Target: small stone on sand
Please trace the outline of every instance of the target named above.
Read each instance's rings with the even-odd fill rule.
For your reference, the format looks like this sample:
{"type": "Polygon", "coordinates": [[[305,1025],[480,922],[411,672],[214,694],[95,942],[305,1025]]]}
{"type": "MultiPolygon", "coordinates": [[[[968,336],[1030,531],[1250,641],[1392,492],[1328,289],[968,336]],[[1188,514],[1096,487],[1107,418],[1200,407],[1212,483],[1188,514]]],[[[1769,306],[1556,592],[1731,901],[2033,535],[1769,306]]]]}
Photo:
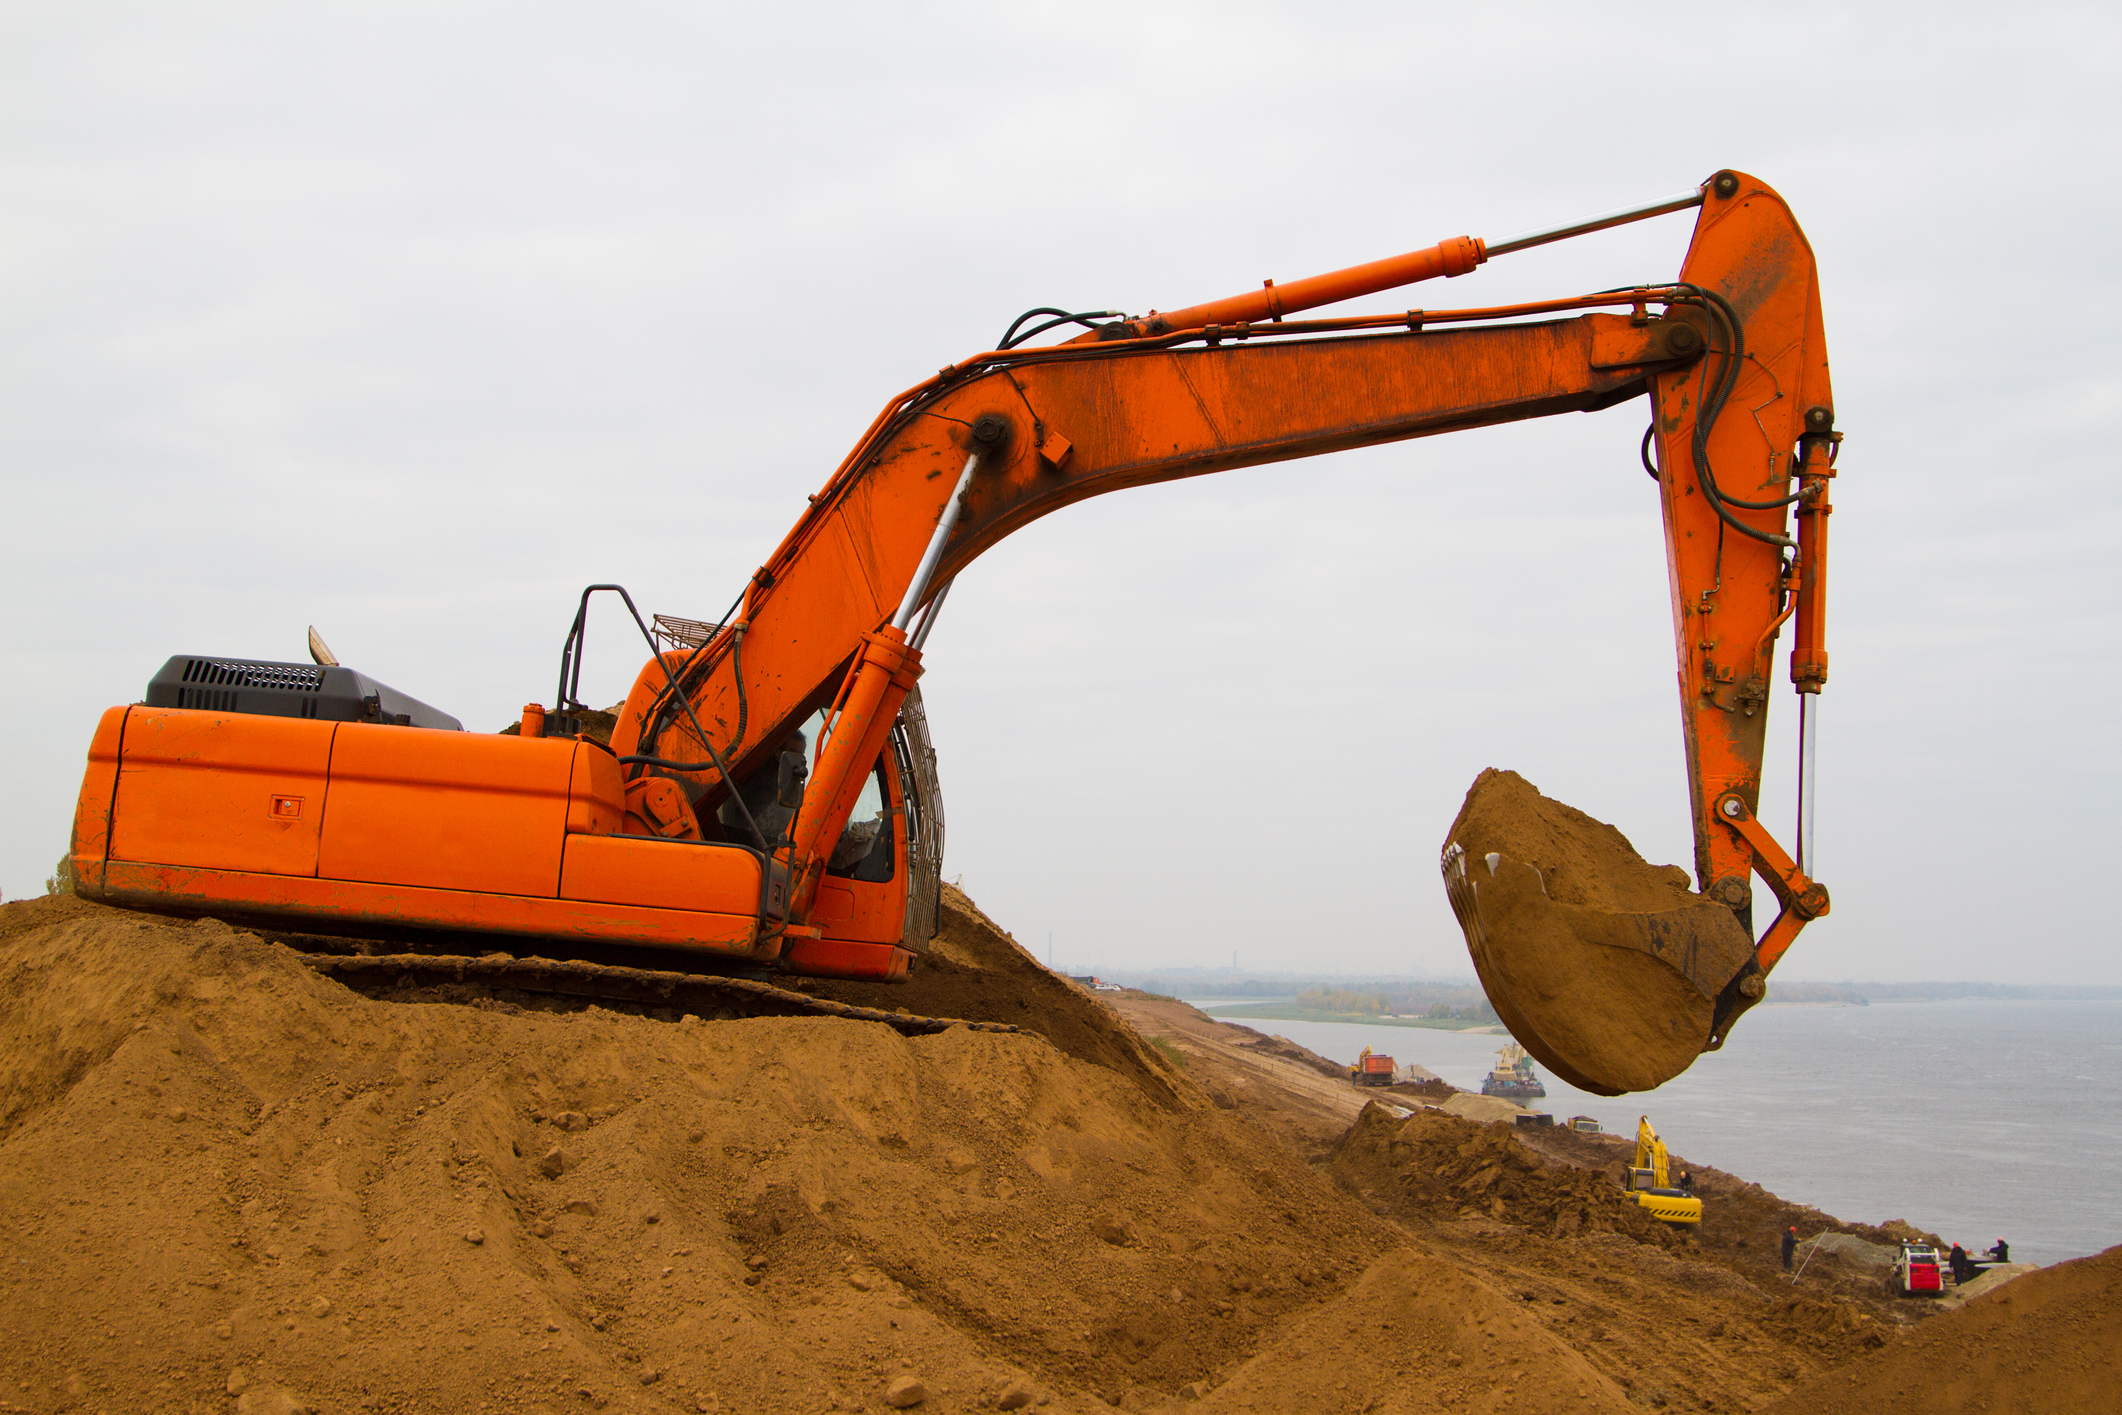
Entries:
{"type": "Polygon", "coordinates": [[[887,1387],[884,1396],[885,1403],[893,1409],[907,1409],[920,1404],[927,1398],[928,1392],[924,1383],[915,1376],[901,1376],[892,1381],[887,1387]]]}

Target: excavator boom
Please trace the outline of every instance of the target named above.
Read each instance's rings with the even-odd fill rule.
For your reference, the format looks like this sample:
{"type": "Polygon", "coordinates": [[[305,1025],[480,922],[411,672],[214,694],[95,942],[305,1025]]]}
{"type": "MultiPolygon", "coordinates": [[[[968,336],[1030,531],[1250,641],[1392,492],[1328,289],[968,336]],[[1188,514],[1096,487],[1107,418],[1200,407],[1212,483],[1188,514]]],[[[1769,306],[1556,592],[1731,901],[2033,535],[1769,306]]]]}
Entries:
{"type": "Polygon", "coordinates": [[[350,721],[270,734],[255,721],[199,709],[115,709],[99,731],[76,830],[75,869],[86,893],[146,907],[217,908],[678,948],[806,974],[901,977],[927,936],[912,901],[941,846],[919,847],[909,825],[934,810],[916,781],[926,744],[906,732],[926,635],[957,572],[1013,531],[1071,503],[1124,488],[1649,397],[1656,486],[1666,530],[1700,894],[1655,929],[1630,912],[1576,921],[1561,946],[1624,954],[1697,1001],[1640,1003],[1664,1050],[1602,1041],[1586,1001],[1542,986],[1545,884],[1519,889],[1501,859],[1538,872],[1538,852],[1476,852],[1488,867],[1467,871],[1465,842],[1446,849],[1446,880],[1485,984],[1515,1036],[1566,1079],[1603,1091],[1652,1085],[1723,1035],[1792,937],[1827,901],[1756,820],[1771,654],[1781,626],[1794,621],[1799,692],[1824,684],[1825,515],[1835,435],[1811,250],[1779,196],[1744,174],[1723,172],[1693,193],[1492,244],[1464,236],[1412,254],[1182,310],[1105,323],[1064,345],[998,348],[949,367],[891,401],[746,586],[733,614],[656,653],[635,680],[606,745],[575,739],[568,661],[579,676],[579,614],[554,711],[527,709],[519,741],[350,721]],[[1462,275],[1493,255],[1689,205],[1701,207],[1693,245],[1677,281],[1531,305],[1299,320],[1302,310],[1434,276],[1462,275]],[[294,846],[263,849],[246,803],[283,760],[293,786],[272,795],[294,846]],[[1784,908],[1758,946],[1750,934],[1751,874],[1760,872],[1784,908]],[[220,804],[174,827],[166,804],[179,778],[220,804]]]}

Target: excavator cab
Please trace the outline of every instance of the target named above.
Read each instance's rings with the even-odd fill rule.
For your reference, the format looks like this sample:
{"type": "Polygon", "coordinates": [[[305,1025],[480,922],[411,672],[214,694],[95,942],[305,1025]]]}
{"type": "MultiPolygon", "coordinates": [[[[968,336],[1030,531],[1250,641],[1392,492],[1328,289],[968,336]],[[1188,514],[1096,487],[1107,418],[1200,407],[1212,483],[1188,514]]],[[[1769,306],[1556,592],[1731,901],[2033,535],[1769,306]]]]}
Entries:
{"type": "Polygon", "coordinates": [[[817,885],[809,920],[815,939],[792,929],[783,954],[784,966],[803,975],[890,981],[907,976],[940,926],[943,819],[939,784],[919,693],[915,688],[902,705],[883,752],[865,782],[817,885]]]}

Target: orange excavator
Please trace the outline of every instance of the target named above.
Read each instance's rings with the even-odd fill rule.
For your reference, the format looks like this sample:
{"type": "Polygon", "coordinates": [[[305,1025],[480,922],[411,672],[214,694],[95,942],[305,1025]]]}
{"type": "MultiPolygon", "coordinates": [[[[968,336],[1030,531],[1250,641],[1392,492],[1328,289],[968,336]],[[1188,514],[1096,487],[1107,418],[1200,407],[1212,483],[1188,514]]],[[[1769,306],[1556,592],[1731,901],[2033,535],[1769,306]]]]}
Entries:
{"type": "Polygon", "coordinates": [[[566,641],[554,706],[530,705],[511,734],[484,734],[337,664],[178,656],[157,676],[144,703],[109,709],[94,733],[69,856],[79,894],[122,907],[235,918],[306,940],[353,938],[470,957],[505,953],[699,977],[904,979],[937,927],[943,819],[917,688],[924,643],[958,571],[1015,530],[1074,501],[1155,482],[1648,398],[1652,422],[1640,449],[1664,515],[1700,893],[1676,914],[1627,915],[1585,933],[1584,947],[1633,953],[1701,994],[1702,1006],[1514,986],[1494,964],[1515,948],[1508,919],[1484,915],[1483,873],[1446,853],[1446,880],[1492,997],[1519,1040],[1567,1079],[1612,1092],[1646,1082],[1573,1041],[1609,1021],[1664,1028],[1692,1054],[1718,1044],[1802,926],[1828,909],[1805,864],[1816,697],[1828,676],[1823,631],[1828,495],[1837,443],[1814,258],[1785,201],[1752,176],[1725,170],[1674,197],[1491,243],[1465,236],[1398,257],[1161,314],[1031,310],[992,349],[951,365],[890,400],[720,622],[645,621],[617,585],[591,586],[566,641]],[[1473,268],[1516,250],[1689,208],[1698,214],[1677,280],[1513,306],[1300,319],[1299,312],[1473,268]],[[1756,819],[1773,647],[1787,625],[1801,710],[1801,813],[1795,862],[1756,819]],[[621,594],[651,653],[603,741],[577,696],[591,594],[621,594]],[[1755,872],[1784,907],[1757,943],[1749,922],[1755,872]],[[1067,343],[1027,342],[1065,328],[1067,343]]]}

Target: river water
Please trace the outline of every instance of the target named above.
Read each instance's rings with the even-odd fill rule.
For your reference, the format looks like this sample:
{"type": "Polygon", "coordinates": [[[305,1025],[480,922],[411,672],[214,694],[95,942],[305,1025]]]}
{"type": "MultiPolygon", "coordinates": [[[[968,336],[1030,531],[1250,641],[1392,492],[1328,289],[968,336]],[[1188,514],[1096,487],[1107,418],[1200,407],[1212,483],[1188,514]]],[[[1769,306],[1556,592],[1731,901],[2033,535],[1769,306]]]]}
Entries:
{"type": "MultiPolygon", "coordinates": [[[[1726,1046],[1654,1092],[1608,1099],[1580,1092],[1541,1072],[1548,1098],[1531,1104],[1557,1116],[1592,1115],[1609,1131],[1632,1137],[1638,1115],[1647,1112],[1672,1151],[1850,1221],[1877,1223],[1899,1217],[1976,1250],[2007,1237],[2015,1260],[2050,1263],[2122,1243],[2122,1002],[1970,1002],[1842,1007],[1761,1007],[1739,1022],[1726,1046]]],[[[1477,1091],[1505,1037],[1403,1027],[1236,1018],[1234,1022],[1282,1035],[1336,1061],[1351,1062],[1363,1046],[1424,1066],[1455,1086],[1477,1091]]]]}

